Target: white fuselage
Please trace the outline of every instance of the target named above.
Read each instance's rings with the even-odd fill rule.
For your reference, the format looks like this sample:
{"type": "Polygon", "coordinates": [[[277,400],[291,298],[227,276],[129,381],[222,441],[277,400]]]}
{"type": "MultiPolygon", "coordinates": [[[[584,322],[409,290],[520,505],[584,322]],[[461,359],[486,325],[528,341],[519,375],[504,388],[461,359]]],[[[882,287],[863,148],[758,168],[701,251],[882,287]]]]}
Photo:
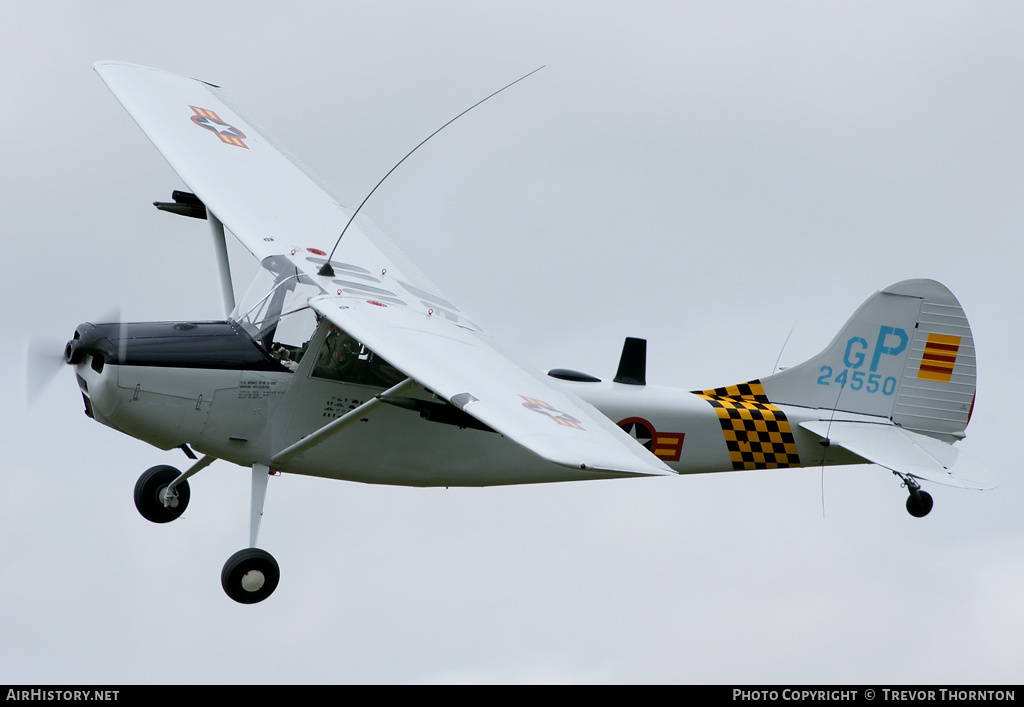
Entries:
{"type": "MultiPolygon", "coordinates": [[[[248,467],[257,462],[285,472],[370,483],[415,486],[485,486],[609,478],[629,475],[569,469],[550,463],[496,432],[427,419],[415,410],[396,405],[384,405],[317,446],[280,464],[271,462],[275,454],[382,392],[382,388],[311,377],[308,365],[293,372],[229,370],[107,364],[97,373],[89,357],[74,366],[95,420],[165,450],[186,445],[200,453],[248,467]]],[[[551,380],[589,403],[626,430],[676,472],[683,474],[777,467],[778,463],[758,461],[740,467],[734,464],[720,416],[706,397],[679,389],[608,382],[576,382],[551,380]]],[[[859,462],[843,450],[822,448],[816,437],[800,428],[799,422],[822,419],[817,409],[776,407],[788,422],[800,460],[791,457],[785,467],[859,462]]],[[[409,397],[439,405],[431,393],[418,386],[409,397]]]]}

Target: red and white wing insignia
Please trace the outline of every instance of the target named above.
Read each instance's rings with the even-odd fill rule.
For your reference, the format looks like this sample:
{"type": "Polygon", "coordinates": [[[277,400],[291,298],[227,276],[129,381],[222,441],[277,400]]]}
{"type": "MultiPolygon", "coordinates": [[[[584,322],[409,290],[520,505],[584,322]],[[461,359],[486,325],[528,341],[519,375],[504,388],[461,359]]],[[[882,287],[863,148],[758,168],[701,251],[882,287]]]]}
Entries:
{"type": "Polygon", "coordinates": [[[585,431],[580,420],[572,416],[558,410],[549,404],[541,400],[521,395],[519,397],[524,399],[523,407],[548,417],[561,425],[585,431]]]}
{"type": "Polygon", "coordinates": [[[195,114],[191,118],[192,122],[199,126],[216,134],[224,143],[248,149],[243,141],[246,137],[245,133],[221,119],[214,111],[190,105],[195,114]]]}

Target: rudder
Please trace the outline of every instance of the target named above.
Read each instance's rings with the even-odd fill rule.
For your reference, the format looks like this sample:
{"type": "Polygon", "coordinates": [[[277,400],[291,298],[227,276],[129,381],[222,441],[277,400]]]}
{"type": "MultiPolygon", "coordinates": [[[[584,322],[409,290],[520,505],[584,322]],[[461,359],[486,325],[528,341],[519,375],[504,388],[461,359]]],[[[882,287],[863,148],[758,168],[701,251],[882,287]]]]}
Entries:
{"type": "Polygon", "coordinates": [[[944,285],[932,280],[917,279],[900,282],[876,293],[861,306],[824,351],[806,362],[760,380],[766,396],[772,403],[849,412],[889,418],[899,426],[951,442],[963,437],[973,406],[976,383],[975,349],[969,323],[957,299],[944,285]]]}

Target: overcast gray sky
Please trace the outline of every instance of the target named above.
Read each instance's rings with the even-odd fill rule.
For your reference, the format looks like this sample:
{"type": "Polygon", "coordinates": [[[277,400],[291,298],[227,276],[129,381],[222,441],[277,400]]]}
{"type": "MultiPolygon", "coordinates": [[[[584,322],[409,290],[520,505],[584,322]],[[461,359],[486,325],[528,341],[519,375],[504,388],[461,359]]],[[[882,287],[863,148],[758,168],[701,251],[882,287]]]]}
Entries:
{"type": "MultiPolygon", "coordinates": [[[[91,2],[6,4],[0,31],[0,133],[5,273],[0,286],[7,309],[4,510],[0,515],[0,683],[468,682],[681,682],[1020,683],[1024,678],[1024,526],[1015,379],[1021,347],[1024,163],[1024,6],[1014,2],[322,2],[91,2]],[[794,322],[781,364],[792,365],[818,352],[869,294],[902,278],[931,277],[952,288],[971,320],[979,354],[978,403],[963,447],[995,472],[1001,487],[982,494],[928,485],[937,505],[925,520],[910,518],[898,480],[879,467],[791,470],[492,489],[405,489],[286,476],[271,480],[259,542],[281,562],[283,578],[273,598],[257,606],[236,605],[219,588],[220,567],[248,538],[249,471],[220,461],[193,479],[190,510],[176,523],[158,527],[139,518],[131,499],[135,479],[148,466],[188,462],[87,420],[68,369],[27,411],[22,403],[22,347],[28,337],[64,343],[78,324],[119,308],[129,321],[221,316],[215,265],[205,226],[153,210],[180,182],[90,68],[100,58],[149,65],[219,83],[345,202],[354,203],[419,140],[479,98],[543,63],[548,68],[463,118],[422,149],[384,185],[365,210],[464,311],[539,368],[570,367],[607,377],[613,373],[623,335],[649,339],[649,382],[695,390],[769,374],[794,322]]],[[[240,287],[253,267],[233,248],[240,287]]]]}

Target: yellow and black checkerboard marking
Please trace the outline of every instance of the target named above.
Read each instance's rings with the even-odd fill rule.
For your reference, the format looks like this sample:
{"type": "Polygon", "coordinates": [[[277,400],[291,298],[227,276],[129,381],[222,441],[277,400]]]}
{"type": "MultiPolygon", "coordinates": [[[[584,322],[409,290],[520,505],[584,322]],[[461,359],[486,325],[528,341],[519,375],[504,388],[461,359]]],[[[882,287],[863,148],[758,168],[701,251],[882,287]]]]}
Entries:
{"type": "Polygon", "coordinates": [[[747,383],[704,391],[694,391],[694,394],[709,400],[718,415],[734,470],[746,470],[796,467],[800,465],[797,447],[789,422],[782,411],[769,402],[759,381],[752,381],[747,383]]]}

